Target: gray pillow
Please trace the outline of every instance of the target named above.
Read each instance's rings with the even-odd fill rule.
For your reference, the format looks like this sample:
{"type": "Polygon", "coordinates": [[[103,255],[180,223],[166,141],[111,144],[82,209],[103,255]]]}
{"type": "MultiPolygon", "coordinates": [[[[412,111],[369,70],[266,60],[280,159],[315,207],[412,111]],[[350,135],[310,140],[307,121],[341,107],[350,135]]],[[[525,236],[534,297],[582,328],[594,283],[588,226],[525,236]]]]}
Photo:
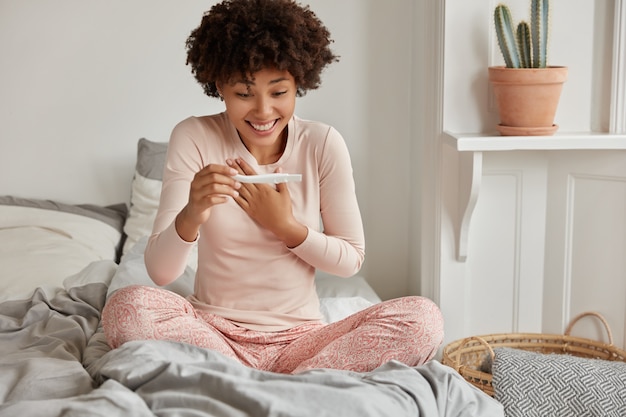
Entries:
{"type": "Polygon", "coordinates": [[[154,142],[144,138],[138,140],[137,151],[136,171],[144,177],[156,180],[162,180],[163,172],[165,163],[168,144],[167,142],[154,142]]]}
{"type": "Polygon", "coordinates": [[[66,212],[96,219],[108,224],[117,230],[121,233],[127,213],[127,208],[124,203],[114,204],[115,205],[102,206],[90,204],[67,204],[59,201],[28,198],[23,198],[12,196],[0,196],[0,205],[27,207],[56,211],[66,212]]]}
{"type": "Polygon", "coordinates": [[[503,404],[506,417],[562,416],[591,417],[626,417],[626,362],[584,358],[563,354],[545,354],[517,349],[505,348],[496,348],[492,371],[493,377],[492,381],[496,400],[503,404]]]}
{"type": "Polygon", "coordinates": [[[130,206],[124,227],[126,238],[122,250],[124,255],[143,237],[150,235],[158,207],[161,190],[163,173],[168,146],[168,142],[155,142],[141,137],[137,143],[137,157],[131,189],[130,206]]]}

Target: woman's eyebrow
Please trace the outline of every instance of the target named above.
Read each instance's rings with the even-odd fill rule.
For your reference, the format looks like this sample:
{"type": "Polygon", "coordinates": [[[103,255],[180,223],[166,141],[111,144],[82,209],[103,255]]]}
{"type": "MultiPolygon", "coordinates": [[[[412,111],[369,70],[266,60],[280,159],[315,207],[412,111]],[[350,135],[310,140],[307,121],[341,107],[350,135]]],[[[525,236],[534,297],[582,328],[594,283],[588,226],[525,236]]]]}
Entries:
{"type": "Polygon", "coordinates": [[[271,80],[269,84],[274,84],[279,83],[283,81],[287,81],[289,79],[285,77],[280,77],[282,78],[276,78],[278,79],[271,80]]]}
{"type": "MultiPolygon", "coordinates": [[[[235,81],[235,84],[239,83],[243,84],[247,86],[254,86],[256,85],[254,81],[249,79],[241,79],[235,81]]],[[[283,81],[287,81],[289,79],[285,77],[280,77],[269,82],[270,85],[279,83],[283,81]]]]}

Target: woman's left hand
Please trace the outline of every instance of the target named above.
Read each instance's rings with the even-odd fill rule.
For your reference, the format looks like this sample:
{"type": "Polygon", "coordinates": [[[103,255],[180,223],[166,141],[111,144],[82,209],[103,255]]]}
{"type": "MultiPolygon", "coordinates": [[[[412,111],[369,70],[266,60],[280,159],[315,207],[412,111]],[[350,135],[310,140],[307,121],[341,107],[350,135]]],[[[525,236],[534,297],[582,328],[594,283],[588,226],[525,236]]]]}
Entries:
{"type": "MultiPolygon", "coordinates": [[[[234,198],[238,205],[254,220],[263,227],[271,231],[289,247],[296,247],[305,240],[308,233],[306,226],[298,223],[293,214],[290,194],[286,183],[277,183],[275,189],[272,185],[266,184],[242,183],[238,196],[234,198]]],[[[226,161],[229,166],[237,170],[240,174],[251,175],[257,174],[242,158],[226,161]]],[[[279,167],[275,172],[281,172],[279,167]]]]}

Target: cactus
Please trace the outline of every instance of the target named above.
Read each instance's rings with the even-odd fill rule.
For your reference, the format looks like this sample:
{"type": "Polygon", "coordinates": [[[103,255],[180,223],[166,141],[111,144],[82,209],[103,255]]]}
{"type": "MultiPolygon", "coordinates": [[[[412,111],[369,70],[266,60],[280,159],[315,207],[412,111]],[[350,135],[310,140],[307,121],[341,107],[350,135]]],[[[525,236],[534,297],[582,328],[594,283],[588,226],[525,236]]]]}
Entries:
{"type": "Polygon", "coordinates": [[[517,43],[519,47],[520,63],[520,68],[527,68],[531,67],[532,63],[531,58],[531,38],[530,27],[526,21],[522,21],[518,24],[517,31],[517,43]]]}
{"type": "Polygon", "coordinates": [[[510,9],[505,4],[497,4],[494,13],[494,22],[499,46],[507,68],[545,68],[547,64],[547,50],[549,15],[549,0],[531,0],[531,21],[530,25],[523,20],[518,24],[515,37],[513,33],[513,24],[510,9]]]}
{"type": "Polygon", "coordinates": [[[512,68],[519,68],[520,66],[517,43],[513,34],[511,13],[507,5],[499,4],[495,9],[494,18],[498,43],[507,67],[512,68]]]}
{"type": "Polygon", "coordinates": [[[531,0],[531,14],[532,36],[533,64],[533,68],[545,68],[547,64],[547,47],[549,16],[549,0],[531,0]]]}

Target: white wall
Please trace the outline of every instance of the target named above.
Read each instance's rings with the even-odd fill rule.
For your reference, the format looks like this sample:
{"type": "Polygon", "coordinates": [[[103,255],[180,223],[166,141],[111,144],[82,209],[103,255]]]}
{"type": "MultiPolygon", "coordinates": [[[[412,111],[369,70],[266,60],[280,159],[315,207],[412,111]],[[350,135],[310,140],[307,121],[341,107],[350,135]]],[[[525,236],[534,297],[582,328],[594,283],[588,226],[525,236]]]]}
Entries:
{"type": "MultiPolygon", "coordinates": [[[[503,60],[497,46],[492,14],[498,0],[471,2],[463,0],[446,0],[446,39],[445,98],[444,119],[445,129],[454,132],[494,132],[498,119],[487,78],[487,66],[492,65],[502,65],[503,60]]],[[[613,10],[611,0],[594,2],[586,0],[553,0],[550,5],[552,10],[548,59],[548,65],[564,65],[568,67],[568,79],[564,86],[555,121],[560,127],[559,131],[577,132],[591,130],[597,123],[595,119],[603,117],[597,113],[598,107],[593,105],[600,97],[591,94],[594,81],[606,77],[611,65],[610,61],[612,20],[606,15],[613,10]]],[[[514,21],[529,20],[529,0],[507,0],[514,21]]],[[[607,81],[604,86],[611,85],[607,81]]]]}
{"type": "Polygon", "coordinates": [[[0,52],[3,64],[0,80],[0,170],[0,193],[30,197],[50,198],[76,203],[108,204],[128,200],[137,139],[143,136],[156,140],[166,140],[174,123],[189,115],[219,110],[220,106],[204,97],[185,64],[184,42],[190,30],[198,24],[207,2],[188,1],[185,8],[177,7],[174,2],[124,1],[91,2],[64,0],[56,2],[7,0],[0,2],[0,52]]]}
{"type": "MultiPolygon", "coordinates": [[[[0,83],[0,194],[53,199],[73,203],[109,204],[128,200],[137,139],[167,140],[172,127],[184,117],[222,111],[222,103],[204,96],[185,63],[184,43],[190,31],[198,25],[202,15],[215,1],[187,0],[183,2],[146,0],[86,2],[81,0],[0,0],[0,54],[2,61],[0,83]]],[[[408,288],[410,195],[410,155],[411,0],[397,0],[391,3],[372,0],[310,0],[311,7],[329,28],[335,41],[334,49],[342,58],[324,74],[322,88],[299,100],[297,113],[302,117],[325,121],[333,125],[344,135],[352,155],[358,194],[366,226],[367,255],[363,273],[383,298],[404,295],[408,288]]]]}

